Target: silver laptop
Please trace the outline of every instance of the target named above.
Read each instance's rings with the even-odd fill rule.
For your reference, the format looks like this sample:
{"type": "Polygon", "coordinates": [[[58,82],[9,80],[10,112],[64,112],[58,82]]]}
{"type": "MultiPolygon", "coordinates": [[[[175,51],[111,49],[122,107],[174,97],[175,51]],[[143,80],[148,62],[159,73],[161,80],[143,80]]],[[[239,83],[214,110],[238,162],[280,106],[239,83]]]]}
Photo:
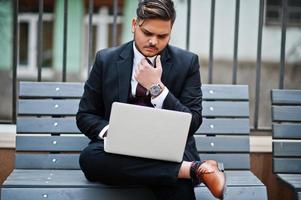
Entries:
{"type": "Polygon", "coordinates": [[[181,162],[183,155],[191,120],[191,114],[182,112],[172,111],[141,106],[115,102],[112,106],[108,132],[105,142],[104,148],[106,152],[132,156],[177,162],[181,162]]]}

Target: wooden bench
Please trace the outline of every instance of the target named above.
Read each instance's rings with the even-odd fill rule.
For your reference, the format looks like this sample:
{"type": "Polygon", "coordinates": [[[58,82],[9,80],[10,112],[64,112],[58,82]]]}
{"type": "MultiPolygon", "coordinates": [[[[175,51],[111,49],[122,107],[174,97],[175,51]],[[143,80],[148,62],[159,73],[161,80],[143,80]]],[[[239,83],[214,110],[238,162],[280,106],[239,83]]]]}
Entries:
{"type": "MultiPolygon", "coordinates": [[[[21,82],[19,89],[15,169],[3,184],[1,191],[1,200],[19,200],[51,199],[55,200],[112,199],[117,200],[132,199],[154,199],[152,193],[147,189],[140,186],[115,187],[87,181],[80,169],[78,161],[80,151],[88,144],[89,140],[76,128],[75,117],[78,107],[79,100],[83,92],[83,83],[73,83],[21,82]]],[[[250,171],[249,150],[249,133],[248,90],[247,86],[219,85],[202,85],[204,96],[203,109],[204,121],[196,136],[198,148],[203,159],[214,159],[223,162],[226,170],[228,187],[226,199],[267,199],[266,188],[250,171]]],[[[214,199],[205,186],[201,184],[196,190],[197,199],[214,199]]]]}
{"type": "Polygon", "coordinates": [[[271,91],[272,113],[272,122],[273,144],[273,172],[276,173],[278,178],[285,183],[292,187],[296,193],[296,198],[301,199],[301,90],[283,90],[275,89],[271,91]]]}

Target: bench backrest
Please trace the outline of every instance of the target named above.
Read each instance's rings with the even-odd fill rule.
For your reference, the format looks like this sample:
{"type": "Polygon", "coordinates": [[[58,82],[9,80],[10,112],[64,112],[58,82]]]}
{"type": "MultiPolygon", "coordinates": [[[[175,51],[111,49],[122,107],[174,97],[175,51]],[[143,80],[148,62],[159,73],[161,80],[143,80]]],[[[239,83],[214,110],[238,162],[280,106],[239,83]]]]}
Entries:
{"type": "MultiPolygon", "coordinates": [[[[17,120],[16,159],[16,168],[29,169],[79,169],[78,159],[80,151],[87,145],[89,141],[78,129],[76,125],[75,116],[80,98],[83,92],[83,83],[40,82],[21,82],[19,89],[18,114],[17,120]]],[[[249,169],[249,118],[248,87],[237,85],[203,85],[203,113],[204,119],[203,124],[197,132],[197,147],[203,159],[215,159],[224,163],[225,169],[249,169]]]]}
{"type": "Polygon", "coordinates": [[[273,145],[273,173],[301,173],[301,90],[283,90],[275,89],[271,91],[272,113],[272,123],[273,145]]]}
{"type": "Polygon", "coordinates": [[[78,161],[79,153],[88,143],[88,139],[79,131],[76,125],[75,116],[77,111],[80,98],[83,93],[83,83],[31,82],[20,82],[18,106],[17,127],[16,150],[16,160],[15,167],[25,169],[79,169],[78,161]]]}
{"type": "Polygon", "coordinates": [[[203,123],[196,133],[196,140],[201,159],[214,159],[224,164],[225,169],[230,170],[246,170],[250,169],[250,162],[249,154],[250,150],[249,139],[249,103],[248,86],[244,85],[202,85],[203,97],[203,123]]]}

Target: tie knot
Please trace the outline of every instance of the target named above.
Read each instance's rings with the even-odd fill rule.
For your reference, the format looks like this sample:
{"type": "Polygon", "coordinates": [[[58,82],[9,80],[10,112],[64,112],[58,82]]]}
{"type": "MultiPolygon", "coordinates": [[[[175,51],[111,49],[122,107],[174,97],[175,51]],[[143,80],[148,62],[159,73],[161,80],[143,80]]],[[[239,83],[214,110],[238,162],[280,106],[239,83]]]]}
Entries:
{"type": "Polygon", "coordinates": [[[155,68],[156,68],[156,60],[157,56],[156,56],[153,61],[153,63],[149,58],[145,57],[145,58],[148,63],[155,68]]]}

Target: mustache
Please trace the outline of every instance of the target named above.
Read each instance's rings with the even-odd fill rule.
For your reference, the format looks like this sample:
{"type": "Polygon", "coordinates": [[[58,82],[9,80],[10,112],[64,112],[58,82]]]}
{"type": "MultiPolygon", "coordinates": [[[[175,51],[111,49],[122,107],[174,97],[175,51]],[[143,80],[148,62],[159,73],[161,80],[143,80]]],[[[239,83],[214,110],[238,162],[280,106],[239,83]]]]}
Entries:
{"type": "Polygon", "coordinates": [[[155,48],[157,51],[158,48],[154,45],[150,45],[152,44],[144,46],[144,48],[155,48]]]}

